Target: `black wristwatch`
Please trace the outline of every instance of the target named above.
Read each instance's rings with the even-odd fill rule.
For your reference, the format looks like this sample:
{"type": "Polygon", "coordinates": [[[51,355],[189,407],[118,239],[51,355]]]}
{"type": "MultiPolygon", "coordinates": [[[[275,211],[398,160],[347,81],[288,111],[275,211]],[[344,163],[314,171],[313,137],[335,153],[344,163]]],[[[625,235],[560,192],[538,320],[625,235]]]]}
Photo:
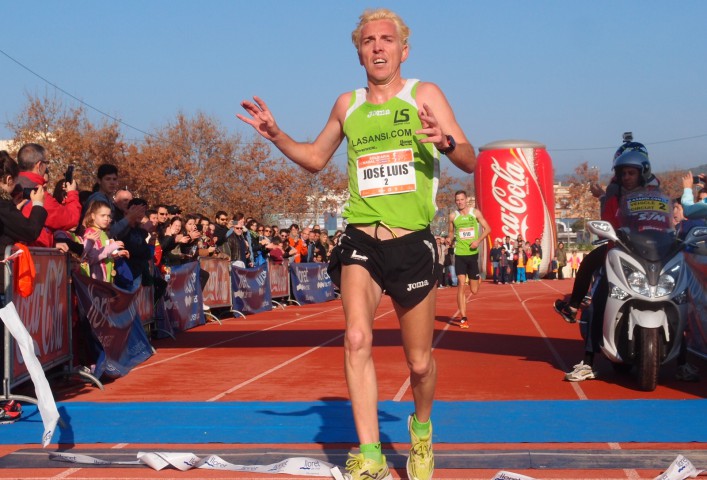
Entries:
{"type": "Polygon", "coordinates": [[[451,135],[446,135],[449,144],[447,148],[442,149],[438,149],[438,150],[441,154],[448,155],[454,151],[456,147],[456,143],[454,139],[451,135]]]}

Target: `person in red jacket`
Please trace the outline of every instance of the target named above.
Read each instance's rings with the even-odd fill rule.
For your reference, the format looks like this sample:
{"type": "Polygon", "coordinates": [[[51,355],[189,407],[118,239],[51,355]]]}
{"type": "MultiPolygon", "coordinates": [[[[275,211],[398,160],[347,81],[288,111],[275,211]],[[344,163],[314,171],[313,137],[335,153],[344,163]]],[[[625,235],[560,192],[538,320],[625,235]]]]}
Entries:
{"type": "MultiPolygon", "coordinates": [[[[65,185],[66,195],[63,203],[58,202],[48,191],[45,192],[44,207],[48,214],[40,236],[29,246],[54,247],[54,231],[69,231],[78,225],[81,212],[81,206],[75,180],[65,185]]],[[[17,182],[24,188],[35,188],[42,185],[46,191],[46,179],[49,163],[46,157],[46,150],[40,144],[28,143],[21,147],[17,156],[20,173],[17,182]]],[[[25,217],[29,217],[32,208],[29,203],[23,207],[22,212],[25,217]]]]}

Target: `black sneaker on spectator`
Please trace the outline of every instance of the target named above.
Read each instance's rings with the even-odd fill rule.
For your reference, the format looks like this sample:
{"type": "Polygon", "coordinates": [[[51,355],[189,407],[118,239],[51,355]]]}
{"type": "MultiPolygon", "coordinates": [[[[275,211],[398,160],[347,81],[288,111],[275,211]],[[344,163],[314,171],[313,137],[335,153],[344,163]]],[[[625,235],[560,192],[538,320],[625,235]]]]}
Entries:
{"type": "Polygon", "coordinates": [[[569,305],[569,303],[562,300],[556,300],[554,303],[554,308],[557,313],[561,315],[566,322],[571,323],[576,323],[576,319],[577,309],[569,305]]]}

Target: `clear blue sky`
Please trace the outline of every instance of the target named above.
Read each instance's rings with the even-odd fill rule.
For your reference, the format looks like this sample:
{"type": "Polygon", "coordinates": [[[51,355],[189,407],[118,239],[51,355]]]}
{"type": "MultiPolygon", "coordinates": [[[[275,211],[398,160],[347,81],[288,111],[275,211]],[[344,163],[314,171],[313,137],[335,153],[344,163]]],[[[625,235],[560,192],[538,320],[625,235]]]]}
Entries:
{"type": "MultiPolygon", "coordinates": [[[[501,139],[520,138],[546,143],[558,174],[568,173],[585,160],[606,174],[623,132],[629,130],[648,147],[655,171],[707,164],[707,35],[704,30],[707,2],[698,0],[676,2],[595,0],[591,1],[388,1],[380,4],[351,1],[238,1],[128,0],[114,1],[3,1],[0,49],[30,69],[90,105],[146,132],[165,125],[180,111],[190,115],[200,111],[217,118],[228,131],[252,134],[235,116],[241,100],[256,94],[266,99],[282,128],[298,140],[313,139],[321,130],[338,93],[364,85],[365,77],[349,37],[360,13],[367,7],[385,6],[399,12],[411,28],[411,56],[403,67],[403,76],[436,82],[448,97],[465,132],[476,147],[501,139]]],[[[25,91],[35,95],[56,94],[69,105],[77,103],[0,53],[0,139],[11,136],[4,123],[16,116],[25,103],[25,91]]],[[[143,133],[124,127],[125,139],[142,139],[143,133]]],[[[101,115],[89,109],[89,117],[97,122],[101,115]]]]}

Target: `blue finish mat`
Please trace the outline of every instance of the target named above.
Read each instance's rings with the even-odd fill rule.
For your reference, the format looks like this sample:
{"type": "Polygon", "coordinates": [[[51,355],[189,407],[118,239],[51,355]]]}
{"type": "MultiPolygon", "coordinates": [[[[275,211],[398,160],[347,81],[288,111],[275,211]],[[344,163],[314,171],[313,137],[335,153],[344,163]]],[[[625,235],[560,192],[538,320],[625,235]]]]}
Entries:
{"type": "MultiPolygon", "coordinates": [[[[357,443],[350,406],[345,400],[310,402],[236,402],[192,403],[181,402],[115,403],[64,402],[57,405],[66,427],[55,432],[52,443],[72,444],[77,443],[256,443],[277,444],[300,443],[357,443]]],[[[435,443],[510,443],[599,442],[707,442],[707,400],[648,400],[580,401],[559,401],[435,402],[433,414],[435,443]]],[[[40,444],[43,429],[41,419],[35,405],[24,405],[22,419],[13,424],[0,425],[0,444],[40,444]]],[[[411,402],[379,402],[381,442],[408,442],[407,417],[412,410],[411,402]]]]}

